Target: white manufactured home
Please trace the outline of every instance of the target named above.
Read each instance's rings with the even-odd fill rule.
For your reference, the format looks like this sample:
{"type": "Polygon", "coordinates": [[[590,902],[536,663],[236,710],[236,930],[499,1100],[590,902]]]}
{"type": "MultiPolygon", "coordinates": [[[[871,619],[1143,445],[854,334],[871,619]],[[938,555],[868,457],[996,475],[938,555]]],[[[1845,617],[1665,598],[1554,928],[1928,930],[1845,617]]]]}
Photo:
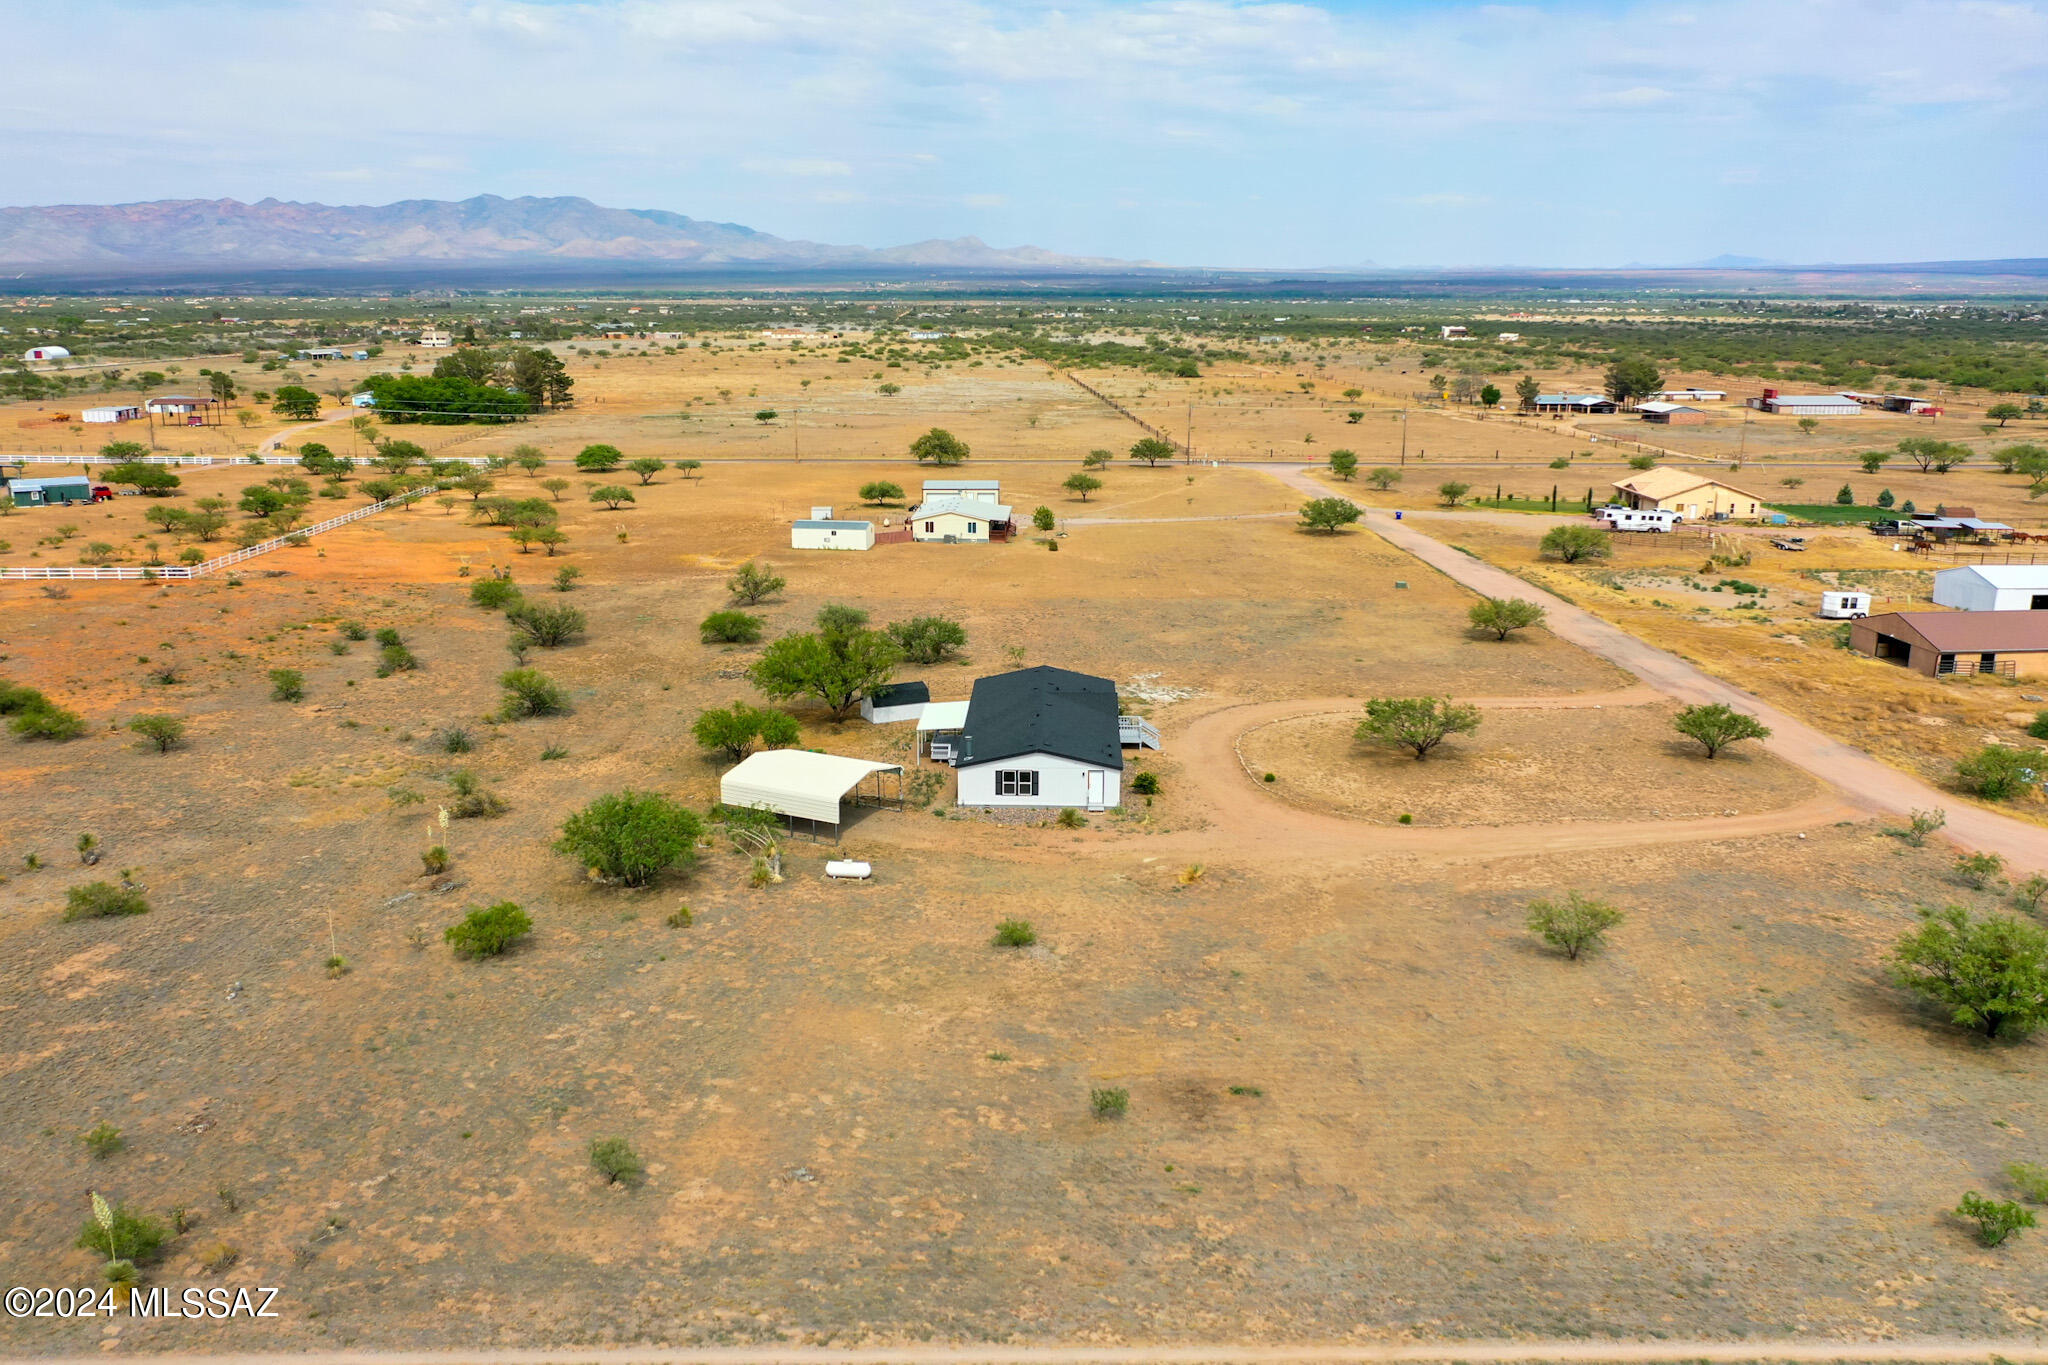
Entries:
{"type": "Polygon", "coordinates": [[[791,545],[792,549],[845,550],[861,551],[873,549],[875,543],[875,528],[871,521],[804,519],[792,523],[791,545]]]}
{"type": "Polygon", "coordinates": [[[1933,600],[1938,605],[1970,611],[2048,610],[2048,565],[1973,565],[1938,571],[1934,576],[1933,600]]]}
{"type": "Polygon", "coordinates": [[[953,763],[957,771],[957,803],[964,806],[1105,809],[1120,806],[1123,758],[1118,696],[1112,680],[1040,665],[976,681],[962,729],[952,742],[953,763]]]}
{"type": "Polygon", "coordinates": [[[908,517],[914,540],[948,542],[985,542],[1008,539],[1011,531],[1011,509],[1007,506],[975,497],[946,495],[927,498],[908,517]]]}

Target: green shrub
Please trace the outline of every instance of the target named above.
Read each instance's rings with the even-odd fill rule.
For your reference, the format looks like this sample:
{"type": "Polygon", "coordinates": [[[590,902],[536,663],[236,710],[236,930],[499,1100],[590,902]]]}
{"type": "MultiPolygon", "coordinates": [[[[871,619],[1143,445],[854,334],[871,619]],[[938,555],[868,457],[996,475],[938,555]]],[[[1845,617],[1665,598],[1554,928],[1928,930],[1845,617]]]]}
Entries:
{"type": "Polygon", "coordinates": [[[1993,1037],[2022,1035],[2048,1019],[2048,933],[2026,922],[2001,915],[1974,920],[1963,907],[1950,906],[1941,911],[1921,910],[1921,927],[1904,935],[1889,954],[1889,971],[1894,983],[1947,1009],[1953,1023],[1993,1037]]]}
{"type": "Polygon", "coordinates": [[[488,609],[499,609],[522,600],[522,596],[516,584],[511,579],[491,577],[478,580],[471,584],[469,598],[474,605],[488,609]]]}
{"type": "Polygon", "coordinates": [[[557,648],[569,643],[584,633],[587,623],[585,614],[577,608],[565,603],[550,604],[525,604],[507,609],[506,616],[526,642],[542,648],[557,648]]]}
{"type": "Polygon", "coordinates": [[[477,776],[465,769],[458,769],[449,775],[448,780],[452,794],[449,810],[451,815],[457,818],[494,818],[504,813],[508,808],[507,804],[495,794],[483,788],[477,776]]]}
{"type": "Polygon", "coordinates": [[[1056,822],[1059,827],[1070,829],[1084,828],[1088,822],[1086,818],[1077,808],[1063,808],[1056,818],[1056,822]]]}
{"type": "Polygon", "coordinates": [[[273,700],[288,702],[302,701],[305,692],[303,674],[297,669],[282,668],[269,671],[268,677],[271,684],[271,696],[273,700]]]}
{"type": "Polygon", "coordinates": [[[337,628],[344,639],[352,641],[359,641],[369,638],[368,629],[360,623],[352,620],[348,620],[340,623],[337,628]]]}
{"type": "Polygon", "coordinates": [[[565,822],[555,848],[605,878],[631,886],[645,885],[666,868],[679,865],[685,872],[697,862],[696,843],[703,830],[695,813],[662,795],[628,790],[599,797],[565,822]]]}
{"type": "Polygon", "coordinates": [[[2048,710],[2036,711],[2034,718],[2027,726],[2027,732],[2031,737],[2048,739],[2048,710]]]}
{"type": "Polygon", "coordinates": [[[762,633],[763,618],[737,610],[724,610],[709,614],[700,625],[700,639],[704,644],[725,643],[752,643],[758,640],[762,633]]]}
{"type": "Polygon", "coordinates": [[[387,677],[397,673],[413,671],[418,668],[418,660],[406,646],[401,643],[384,644],[380,651],[379,664],[375,674],[379,677],[387,677]]]}
{"type": "Polygon", "coordinates": [[[0,679],[0,715],[13,715],[49,706],[45,696],[37,689],[0,679]]]}
{"type": "Polygon", "coordinates": [[[67,741],[78,737],[85,732],[85,722],[80,715],[53,704],[46,703],[17,712],[9,724],[13,733],[25,740],[67,741]]]}
{"type": "Polygon", "coordinates": [[[592,1167],[605,1177],[607,1184],[635,1184],[644,1176],[644,1166],[624,1138],[594,1139],[589,1148],[589,1157],[592,1167]]]}
{"type": "Polygon", "coordinates": [[[455,726],[444,729],[439,735],[439,744],[443,751],[450,754],[462,754],[472,752],[475,746],[472,733],[464,727],[455,726]]]}
{"type": "Polygon", "coordinates": [[[450,858],[445,845],[436,844],[423,851],[421,855],[424,875],[437,876],[445,872],[450,864],[450,858]]]}
{"type": "Polygon", "coordinates": [[[395,628],[385,627],[376,631],[374,637],[378,645],[387,647],[401,645],[403,642],[399,632],[395,628]]]}
{"type": "Polygon", "coordinates": [[[124,1203],[111,1206],[109,1226],[103,1229],[95,1217],[87,1217],[74,1244],[79,1248],[93,1251],[111,1260],[121,1259],[140,1264],[155,1260],[168,1236],[165,1226],[156,1220],[133,1212],[124,1203]]]}
{"type": "Polygon", "coordinates": [[[475,958],[502,955],[516,942],[531,932],[532,921],[517,903],[504,901],[490,907],[472,909],[462,921],[444,929],[444,939],[460,955],[475,958]]]}
{"type": "Polygon", "coordinates": [[[967,639],[966,630],[958,623],[939,616],[923,616],[889,624],[885,632],[896,643],[904,658],[914,663],[928,665],[940,663],[958,654],[965,646],[967,639]]]}
{"type": "Polygon", "coordinates": [[[1028,921],[1013,918],[1001,921],[997,927],[993,940],[993,946],[1004,947],[1027,947],[1037,943],[1037,934],[1028,921]]]}
{"type": "Polygon", "coordinates": [[[1999,744],[1989,744],[1956,763],[1955,774],[1956,785],[1964,791],[1989,801],[2004,801],[2016,796],[2034,780],[2032,765],[2036,759],[2033,751],[1999,744]]]}
{"type": "Polygon", "coordinates": [[[119,1129],[103,1121],[80,1135],[82,1143],[95,1159],[104,1159],[120,1151],[125,1145],[119,1129]]]}
{"type": "Polygon", "coordinates": [[[126,916],[147,913],[150,908],[142,891],[130,885],[117,886],[104,880],[68,888],[66,909],[63,918],[66,922],[89,918],[126,916]]]}
{"type": "Polygon", "coordinates": [[[1978,1239],[1984,1247],[1995,1247],[2003,1243],[2015,1231],[2036,1226],[2038,1221],[2032,1212],[2014,1201],[1997,1201],[1986,1199],[1972,1191],[1966,1193],[1955,1211],[1958,1217],[1976,1222],[1978,1239]]]}
{"type": "Polygon", "coordinates": [[[2036,1204],[2048,1204],[2048,1168],[2036,1163],[2014,1162],[2005,1167],[2007,1177],[2026,1199],[2036,1204]]]}
{"type": "Polygon", "coordinates": [[[1955,865],[1956,877],[1972,888],[1983,890],[2001,875],[2005,861],[2002,856],[1994,853],[1975,852],[1958,855],[1955,865]]]}
{"type": "Polygon", "coordinates": [[[1606,931],[1624,918],[1623,912],[1610,904],[1570,890],[1561,900],[1538,899],[1530,904],[1527,919],[1529,929],[1573,961],[1601,945],[1606,931]]]}
{"type": "Polygon", "coordinates": [[[1156,773],[1149,771],[1137,773],[1132,779],[1131,786],[1132,793],[1149,797],[1158,795],[1161,790],[1160,779],[1156,773]]]}
{"type": "Polygon", "coordinates": [[[558,685],[537,669],[523,667],[510,670],[500,676],[500,684],[505,694],[500,710],[501,719],[512,720],[561,714],[568,710],[566,695],[558,685]]]}
{"type": "Polygon", "coordinates": [[[581,578],[581,570],[575,566],[567,565],[558,568],[556,573],[553,586],[559,592],[566,593],[574,589],[576,579],[581,578]]]}
{"type": "Polygon", "coordinates": [[[1123,1088],[1093,1088],[1090,1093],[1091,1110],[1098,1119],[1123,1117],[1127,1112],[1129,1101],[1128,1089],[1123,1088]]]}

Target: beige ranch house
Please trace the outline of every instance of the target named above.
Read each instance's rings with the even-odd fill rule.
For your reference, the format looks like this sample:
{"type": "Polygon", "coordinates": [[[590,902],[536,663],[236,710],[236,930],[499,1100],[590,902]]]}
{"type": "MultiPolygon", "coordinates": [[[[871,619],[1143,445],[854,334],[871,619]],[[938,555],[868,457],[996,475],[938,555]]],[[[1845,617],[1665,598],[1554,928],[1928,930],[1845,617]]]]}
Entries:
{"type": "Polygon", "coordinates": [[[1762,497],[1699,473],[1661,466],[1613,483],[1618,502],[1634,509],[1673,512],[1688,522],[1715,519],[1753,520],[1767,511],[1762,497]]]}
{"type": "Polygon", "coordinates": [[[911,514],[910,521],[913,538],[920,541],[986,542],[1006,538],[1010,527],[1011,510],[1008,506],[979,498],[954,495],[928,497],[911,514]]]}

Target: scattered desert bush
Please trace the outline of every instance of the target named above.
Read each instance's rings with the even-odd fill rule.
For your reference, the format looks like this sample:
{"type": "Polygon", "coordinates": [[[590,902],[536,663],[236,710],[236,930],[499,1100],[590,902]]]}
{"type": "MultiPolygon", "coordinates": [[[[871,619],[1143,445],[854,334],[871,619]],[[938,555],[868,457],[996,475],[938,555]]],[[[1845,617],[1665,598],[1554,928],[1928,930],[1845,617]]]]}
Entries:
{"type": "Polygon", "coordinates": [[[727,589],[734,603],[745,606],[754,605],[781,592],[786,585],[786,580],[772,572],[772,566],[762,562],[749,561],[741,566],[727,582],[727,589]]]}
{"type": "Polygon", "coordinates": [[[607,1184],[635,1184],[644,1176],[644,1166],[624,1138],[593,1139],[589,1149],[589,1159],[593,1169],[604,1176],[607,1184]]]}
{"type": "Polygon", "coordinates": [[[963,626],[949,619],[937,616],[922,616],[889,624],[885,631],[896,644],[904,659],[917,664],[930,665],[945,661],[955,656],[965,647],[967,635],[963,626]]]}
{"type": "Polygon", "coordinates": [[[297,702],[304,698],[304,680],[302,672],[295,669],[281,668],[268,671],[268,676],[271,686],[271,696],[274,701],[297,702]]]}
{"type": "Polygon", "coordinates": [[[459,769],[450,773],[447,780],[451,790],[450,814],[456,818],[494,818],[504,813],[509,807],[499,796],[483,787],[475,774],[466,769],[459,769]]]}
{"type": "Polygon", "coordinates": [[[1983,890],[1999,879],[2006,861],[2000,854],[1982,852],[1972,852],[1958,855],[1955,864],[1955,872],[1959,880],[1973,889],[1983,890]]]}
{"type": "Polygon", "coordinates": [[[402,643],[388,643],[381,646],[376,676],[388,677],[394,674],[416,670],[419,665],[416,656],[402,643]]]}
{"type": "Polygon", "coordinates": [[[763,622],[761,617],[737,610],[725,610],[711,613],[700,623],[700,639],[704,644],[725,643],[753,643],[761,637],[763,622]]]}
{"type": "Polygon", "coordinates": [[[1450,735],[1475,732],[1481,719],[1478,708],[1437,697],[1376,698],[1366,701],[1364,718],[1355,729],[1355,738],[1362,742],[1377,741],[1411,749],[1419,762],[1450,735]]]}
{"type": "Polygon", "coordinates": [[[359,641],[369,638],[369,633],[366,627],[360,623],[352,620],[340,622],[337,628],[344,639],[351,641],[359,641]]]}
{"type": "Polygon", "coordinates": [[[1702,745],[1709,760],[1714,759],[1722,749],[1742,740],[1767,738],[1773,732],[1753,717],[1721,703],[1688,706],[1673,718],[1673,727],[1681,734],[1693,739],[1702,745]]]}
{"type": "Polygon", "coordinates": [[[1981,1245],[1988,1248],[2000,1245],[2016,1231],[2037,1226],[2037,1220],[2032,1211],[2013,1201],[1995,1201],[1981,1197],[1973,1190],[1963,1196],[1955,1212],[1958,1217],[1977,1224],[1976,1234],[1981,1245]]]}
{"type": "Polygon", "coordinates": [[[527,604],[507,609],[506,616],[520,634],[532,645],[544,648],[557,648],[569,643],[583,634],[587,626],[585,614],[576,607],[563,603],[551,604],[527,604]]]}
{"type": "Polygon", "coordinates": [[[1037,943],[1037,934],[1028,921],[1011,918],[998,923],[992,943],[999,947],[1027,947],[1037,943]]]}
{"type": "Polygon", "coordinates": [[[87,1217],[74,1244],[79,1248],[93,1251],[112,1260],[125,1260],[142,1265],[156,1258],[168,1236],[167,1229],[158,1220],[132,1212],[126,1204],[114,1204],[109,1209],[108,1226],[103,1228],[96,1217],[87,1217]]]}
{"type": "Polygon", "coordinates": [[[1161,783],[1157,773],[1149,771],[1136,773],[1131,782],[1131,789],[1134,794],[1150,797],[1159,794],[1161,790],[1161,783]]]}
{"type": "Polygon", "coordinates": [[[1056,823],[1060,828],[1077,829],[1085,827],[1088,822],[1086,818],[1077,808],[1062,808],[1056,818],[1056,823]]]}
{"type": "Polygon", "coordinates": [[[2033,751],[2000,744],[1989,744],[1955,763],[1955,783],[1959,789],[1989,801],[2006,801],[2018,795],[2034,780],[2033,764],[2036,760],[2033,751]]]}
{"type": "Polygon", "coordinates": [[[120,1130],[107,1122],[103,1121],[80,1135],[81,1141],[91,1156],[97,1159],[104,1159],[115,1154],[125,1146],[120,1130]]]}
{"type": "Polygon", "coordinates": [[[794,718],[772,708],[758,708],[736,701],[731,707],[703,711],[694,723],[693,734],[698,744],[705,749],[721,752],[736,764],[752,752],[757,741],[769,748],[785,747],[796,743],[800,736],[800,727],[794,718]]]}
{"type": "Polygon", "coordinates": [[[1543,623],[1546,614],[1545,609],[1536,603],[1521,599],[1487,598],[1469,608],[1468,618],[1473,629],[1493,632],[1497,639],[1504,641],[1511,632],[1543,623]]]}
{"type": "Polygon", "coordinates": [[[1569,960],[1577,960],[1584,954],[1601,946],[1606,931],[1624,918],[1623,912],[1609,903],[1570,890],[1559,900],[1539,899],[1530,903],[1527,919],[1528,928],[1550,946],[1564,953],[1569,960]]]}
{"type": "Polygon", "coordinates": [[[126,728],[141,737],[141,746],[147,748],[153,747],[157,753],[166,753],[182,743],[186,733],[186,722],[179,716],[162,714],[145,714],[131,718],[126,728]]]}
{"type": "Polygon", "coordinates": [[[1129,1094],[1126,1088],[1091,1088],[1090,1097],[1091,1110],[1098,1119],[1123,1117],[1128,1110],[1129,1094]]]}
{"type": "Polygon", "coordinates": [[[1580,525],[1555,526],[1545,534],[1540,544],[1540,553],[1567,563],[1575,563],[1582,560],[1608,558],[1612,553],[1612,534],[1593,527],[1580,525]]]}
{"type": "Polygon", "coordinates": [[[2028,1201],[2039,1204],[2048,1204],[2048,1168],[2036,1163],[2017,1162],[2006,1165],[2005,1175],[2028,1201]]]}
{"type": "Polygon", "coordinates": [[[475,746],[472,732],[464,727],[454,726],[443,729],[438,736],[438,744],[444,752],[451,754],[462,754],[472,752],[475,746]]]}
{"type": "Polygon", "coordinates": [[[450,864],[450,857],[447,849],[444,845],[436,844],[423,851],[421,855],[424,876],[437,876],[446,872],[450,864]]]}
{"type": "Polygon", "coordinates": [[[1963,906],[1950,906],[1941,911],[1922,909],[1920,926],[1902,937],[1889,955],[1889,972],[1894,983],[1947,1009],[1952,1022],[1992,1037],[2022,1035],[2048,1018],[2048,933],[2024,921],[1996,915],[1974,920],[1963,906]]]}
{"type": "Polygon", "coordinates": [[[521,594],[517,585],[509,578],[491,577],[477,580],[471,584],[469,595],[472,604],[488,609],[500,609],[521,600],[521,594]]]}
{"type": "Polygon", "coordinates": [[[1363,511],[1349,500],[1335,497],[1324,497],[1309,500],[1299,509],[1299,524],[1302,529],[1334,535],[1343,527],[1359,520],[1363,511]]]}
{"type": "Polygon", "coordinates": [[[1928,836],[1946,825],[1945,811],[1939,808],[1927,810],[1914,809],[1910,811],[1908,823],[1904,828],[1893,831],[1899,838],[1916,847],[1924,845],[1928,836]]]}
{"type": "Polygon", "coordinates": [[[702,832],[701,822],[691,810],[657,793],[640,793],[629,789],[599,797],[565,822],[555,848],[604,878],[631,886],[644,885],[671,865],[687,871],[697,862],[696,843],[702,832]]]}
{"type": "Polygon", "coordinates": [[[116,885],[102,880],[67,889],[67,906],[62,919],[69,921],[91,918],[127,916],[147,913],[150,908],[142,891],[129,884],[116,885]]]}
{"type": "Polygon", "coordinates": [[[503,955],[516,941],[532,932],[531,919],[517,903],[504,901],[487,908],[472,909],[463,920],[444,929],[444,939],[459,955],[475,958],[503,955]]]}
{"type": "Polygon", "coordinates": [[[568,710],[566,695],[560,687],[539,670],[527,667],[513,668],[500,676],[500,684],[505,694],[499,712],[502,719],[512,720],[561,714],[568,710]]]}

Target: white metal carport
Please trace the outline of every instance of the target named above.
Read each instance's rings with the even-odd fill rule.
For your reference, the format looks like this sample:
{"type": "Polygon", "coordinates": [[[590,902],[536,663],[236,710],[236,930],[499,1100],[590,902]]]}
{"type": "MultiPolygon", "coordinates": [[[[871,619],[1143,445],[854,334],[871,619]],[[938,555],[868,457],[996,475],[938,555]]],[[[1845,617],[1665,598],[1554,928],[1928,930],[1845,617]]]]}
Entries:
{"type": "Polygon", "coordinates": [[[898,778],[895,805],[902,806],[902,767],[897,765],[794,749],[778,749],[754,753],[721,777],[721,802],[730,806],[770,810],[793,821],[802,819],[812,827],[830,825],[837,839],[842,802],[850,796],[859,801],[859,788],[872,775],[875,779],[874,804],[884,804],[880,774],[895,773],[898,778]]]}

